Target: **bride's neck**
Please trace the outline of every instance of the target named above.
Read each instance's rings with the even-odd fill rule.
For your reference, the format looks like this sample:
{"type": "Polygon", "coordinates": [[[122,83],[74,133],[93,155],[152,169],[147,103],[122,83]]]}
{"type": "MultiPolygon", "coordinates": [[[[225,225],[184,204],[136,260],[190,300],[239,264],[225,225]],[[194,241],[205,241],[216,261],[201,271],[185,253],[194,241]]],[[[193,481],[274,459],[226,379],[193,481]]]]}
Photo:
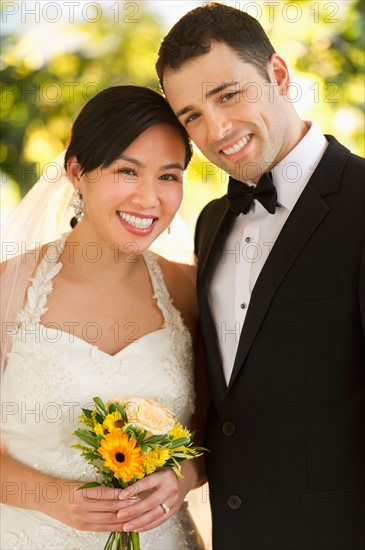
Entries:
{"type": "Polygon", "coordinates": [[[60,259],[63,264],[63,271],[73,277],[79,279],[105,281],[112,285],[114,280],[118,284],[122,281],[134,276],[135,272],[140,269],[140,264],[143,259],[141,254],[137,254],[136,249],[132,246],[127,248],[125,252],[120,251],[117,245],[104,242],[91,236],[86,239],[82,231],[76,231],[76,227],[70,234],[66,240],[63,252],[60,259]]]}

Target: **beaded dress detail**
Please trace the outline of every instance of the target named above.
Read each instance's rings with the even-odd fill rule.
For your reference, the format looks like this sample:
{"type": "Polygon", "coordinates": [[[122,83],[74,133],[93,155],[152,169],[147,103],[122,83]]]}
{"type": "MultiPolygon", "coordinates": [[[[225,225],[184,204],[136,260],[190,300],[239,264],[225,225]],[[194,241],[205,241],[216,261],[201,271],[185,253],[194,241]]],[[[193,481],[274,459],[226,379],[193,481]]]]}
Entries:
{"type": "MultiPolygon", "coordinates": [[[[149,251],[144,256],[154,291],[154,298],[163,315],[164,323],[161,328],[130,343],[113,356],[102,351],[96,346],[57,327],[42,325],[41,318],[47,309],[47,297],[53,288],[53,280],[62,268],[62,264],[58,261],[63,249],[66,236],[51,245],[36,271],[28,291],[26,305],[18,316],[19,330],[15,336],[2,382],[2,438],[4,447],[12,457],[44,473],[67,480],[92,481],[98,479],[95,470],[87,463],[78,450],[70,447],[77,441],[72,433],[79,425],[77,420],[82,408],[92,404],[92,397],[98,394],[105,402],[118,395],[136,395],[153,399],[172,408],[179,421],[189,427],[194,406],[193,361],[191,337],[169,295],[156,255],[149,251]]],[[[75,530],[40,512],[5,505],[1,505],[1,524],[2,528],[1,549],[103,549],[109,534],[75,530]]],[[[160,527],[140,535],[141,550],[192,550],[198,548],[197,537],[185,502],[178,513],[160,527]]],[[[50,500],[58,498],[54,487],[49,487],[49,494],[39,496],[50,500]]],[[[18,490],[22,490],[21,480],[18,480],[18,490]]],[[[72,484],[69,490],[72,498],[72,484]]]]}

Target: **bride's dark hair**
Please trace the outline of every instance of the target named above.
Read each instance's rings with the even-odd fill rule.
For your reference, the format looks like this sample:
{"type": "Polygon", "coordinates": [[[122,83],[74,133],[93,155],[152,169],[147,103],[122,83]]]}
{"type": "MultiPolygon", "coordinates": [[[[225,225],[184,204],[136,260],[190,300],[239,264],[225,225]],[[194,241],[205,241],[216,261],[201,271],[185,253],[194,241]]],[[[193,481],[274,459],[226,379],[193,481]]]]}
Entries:
{"type": "Polygon", "coordinates": [[[187,133],[176,117],[170,106],[163,96],[149,88],[130,85],[110,87],[99,93],[84,106],[73,124],[69,144],[65,156],[65,168],[70,157],[75,156],[81,168],[81,173],[86,173],[100,167],[105,168],[114,162],[128,146],[146,130],[155,125],[163,123],[176,128],[184,141],[186,153],[185,162],[185,169],[189,163],[192,155],[191,144],[187,133]]]}

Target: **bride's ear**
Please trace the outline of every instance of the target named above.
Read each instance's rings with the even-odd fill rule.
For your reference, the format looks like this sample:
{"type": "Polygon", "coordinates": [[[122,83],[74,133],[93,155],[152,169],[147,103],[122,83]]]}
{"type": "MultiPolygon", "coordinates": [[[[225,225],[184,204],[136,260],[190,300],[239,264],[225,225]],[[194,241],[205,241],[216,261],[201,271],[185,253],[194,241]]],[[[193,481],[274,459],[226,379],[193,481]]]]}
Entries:
{"type": "Polygon", "coordinates": [[[68,177],[72,183],[75,189],[79,189],[80,188],[81,176],[81,168],[77,160],[76,156],[71,156],[73,157],[70,157],[67,163],[67,175],[68,177]]]}

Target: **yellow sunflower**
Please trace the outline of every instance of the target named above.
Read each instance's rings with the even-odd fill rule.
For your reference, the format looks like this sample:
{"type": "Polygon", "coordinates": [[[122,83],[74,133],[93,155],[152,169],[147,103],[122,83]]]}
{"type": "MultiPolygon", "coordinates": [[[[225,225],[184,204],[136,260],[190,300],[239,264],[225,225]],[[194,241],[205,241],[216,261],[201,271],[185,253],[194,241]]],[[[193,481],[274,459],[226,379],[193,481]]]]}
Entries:
{"type": "Polygon", "coordinates": [[[125,423],[120,412],[117,410],[107,415],[103,422],[103,426],[104,434],[114,432],[114,431],[123,429],[125,423]]]}
{"type": "Polygon", "coordinates": [[[158,468],[162,467],[170,457],[170,453],[168,449],[162,448],[155,448],[150,451],[146,456],[145,454],[144,470],[146,474],[150,474],[154,472],[158,468]]]}
{"type": "Polygon", "coordinates": [[[103,427],[100,423],[96,423],[93,427],[94,432],[97,434],[104,435],[104,432],[103,427]]]}
{"type": "Polygon", "coordinates": [[[191,436],[191,432],[187,429],[182,426],[178,421],[172,429],[168,432],[172,435],[174,440],[182,438],[190,438],[191,436]]]}
{"type": "Polygon", "coordinates": [[[141,452],[141,448],[136,446],[136,439],[129,439],[127,434],[120,431],[115,431],[105,435],[105,439],[101,440],[101,446],[97,449],[103,458],[105,466],[114,473],[116,477],[120,478],[127,482],[135,477],[140,478],[144,477],[143,465],[145,458],[141,452]]]}

